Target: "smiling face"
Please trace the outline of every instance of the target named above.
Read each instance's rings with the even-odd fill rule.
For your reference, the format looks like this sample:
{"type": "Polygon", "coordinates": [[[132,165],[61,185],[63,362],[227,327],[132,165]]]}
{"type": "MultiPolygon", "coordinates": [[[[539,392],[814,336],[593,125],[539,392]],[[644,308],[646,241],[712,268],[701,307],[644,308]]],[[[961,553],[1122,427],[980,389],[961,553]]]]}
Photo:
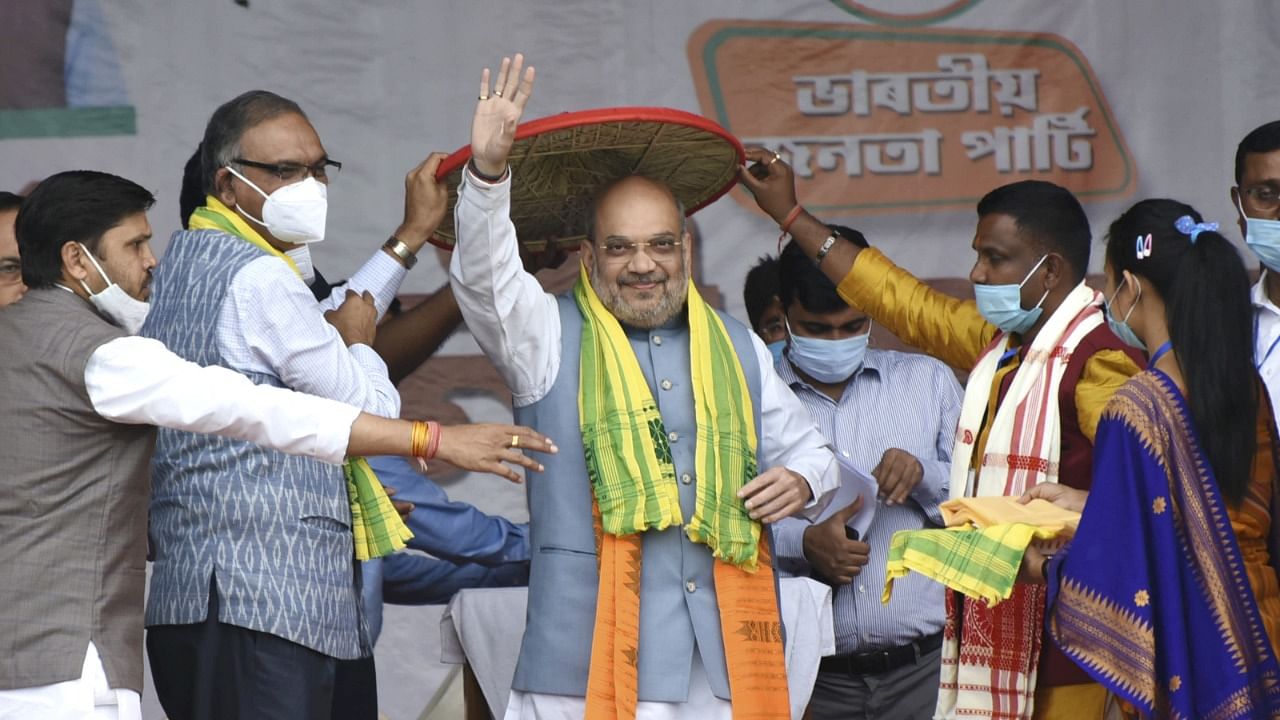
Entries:
{"type": "Polygon", "coordinates": [[[681,312],[687,299],[692,239],[684,230],[679,205],[666,187],[641,177],[629,177],[613,185],[596,203],[592,238],[582,246],[583,260],[587,267],[593,288],[603,304],[620,322],[637,328],[650,329],[661,326],[681,312]]]}

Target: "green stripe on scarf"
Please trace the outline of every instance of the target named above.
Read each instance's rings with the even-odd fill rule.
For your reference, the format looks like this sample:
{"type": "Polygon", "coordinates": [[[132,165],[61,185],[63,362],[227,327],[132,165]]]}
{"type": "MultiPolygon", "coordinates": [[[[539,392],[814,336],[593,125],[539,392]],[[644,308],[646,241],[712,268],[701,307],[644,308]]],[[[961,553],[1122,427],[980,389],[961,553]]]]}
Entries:
{"type": "MultiPolygon", "coordinates": [[[[678,487],[665,429],[640,365],[618,320],[600,303],[583,265],[573,294],[584,320],[581,343],[579,409],[586,464],[605,532],[620,536],[682,524],[678,487]]],[[[742,368],[723,323],[690,283],[688,293],[691,369],[697,427],[696,471],[698,480],[695,511],[686,531],[691,540],[708,545],[716,558],[754,572],[762,526],[750,518],[736,491],[756,476],[757,439],[752,402],[742,368]]]]}

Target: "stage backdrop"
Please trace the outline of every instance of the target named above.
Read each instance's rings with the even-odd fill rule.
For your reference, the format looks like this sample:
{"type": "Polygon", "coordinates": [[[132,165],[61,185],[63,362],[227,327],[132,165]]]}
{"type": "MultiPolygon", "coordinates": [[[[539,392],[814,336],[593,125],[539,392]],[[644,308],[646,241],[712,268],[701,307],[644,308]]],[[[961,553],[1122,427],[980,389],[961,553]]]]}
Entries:
{"type": "MultiPolygon", "coordinates": [[[[1236,236],[1229,196],[1234,146],[1248,129],[1280,116],[1280,86],[1269,71],[1279,54],[1280,5],[1264,0],[1222,4],[1153,0],[1105,1],[887,0],[804,2],[562,0],[457,2],[252,0],[4,0],[0,13],[0,189],[20,190],[54,171],[92,167],[141,181],[159,197],[151,217],[160,251],[177,224],[181,169],[216,105],[249,88],[268,88],[299,101],[344,169],[330,189],[329,239],[315,248],[315,262],[331,279],[348,275],[376,249],[401,219],[403,175],[431,151],[452,151],[466,142],[481,68],[520,50],[539,71],[528,119],[570,110],[623,105],[670,106],[711,117],[746,141],[779,150],[797,167],[802,201],[824,217],[862,229],[873,244],[922,277],[954,280],[968,274],[975,201],[995,185],[1027,178],[1053,179],[1080,194],[1099,238],[1108,222],[1137,198],[1163,196],[1189,201],[1236,236]]],[[[701,278],[740,318],[742,276],[758,256],[775,250],[777,229],[737,190],[699,213],[701,278]]],[[[475,342],[462,330],[426,368],[404,385],[406,411],[454,419],[502,417],[507,400],[494,373],[477,370],[475,342]]],[[[420,646],[432,632],[410,628],[383,637],[397,661],[383,664],[384,709],[390,717],[416,717],[432,691],[420,646]]],[[[444,476],[454,494],[485,499],[489,508],[524,516],[522,491],[491,478],[444,476]]],[[[425,294],[446,282],[445,257],[428,257],[407,277],[404,293],[425,294]]]]}

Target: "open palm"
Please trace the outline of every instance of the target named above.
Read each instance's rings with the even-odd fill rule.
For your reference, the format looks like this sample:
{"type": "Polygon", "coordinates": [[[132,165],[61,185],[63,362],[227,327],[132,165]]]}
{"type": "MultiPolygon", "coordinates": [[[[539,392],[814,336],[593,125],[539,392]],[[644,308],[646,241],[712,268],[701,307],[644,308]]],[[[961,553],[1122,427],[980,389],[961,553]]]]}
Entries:
{"type": "Polygon", "coordinates": [[[505,170],[519,120],[531,94],[534,82],[535,72],[533,67],[524,68],[524,57],[517,53],[513,58],[503,58],[498,74],[496,83],[490,91],[490,69],[484,68],[482,75],[479,98],[472,126],[472,156],[477,170],[486,175],[500,176],[505,170]]]}

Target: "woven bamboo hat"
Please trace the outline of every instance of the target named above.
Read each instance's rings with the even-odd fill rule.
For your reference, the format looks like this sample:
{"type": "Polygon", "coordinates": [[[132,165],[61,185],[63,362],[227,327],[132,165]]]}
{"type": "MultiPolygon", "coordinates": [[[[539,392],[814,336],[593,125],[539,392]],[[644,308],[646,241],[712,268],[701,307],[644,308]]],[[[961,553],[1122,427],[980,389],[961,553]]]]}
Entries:
{"type": "MultiPolygon", "coordinates": [[[[542,250],[549,239],[567,250],[574,250],[585,237],[586,215],[598,190],[613,180],[635,173],[667,184],[690,214],[718,198],[734,186],[737,167],[746,159],[740,142],[719,125],[703,117],[670,108],[631,107],[580,111],[560,114],[519,125],[508,161],[512,169],[511,218],[523,246],[542,250]]],[[[436,177],[446,182],[449,192],[447,215],[430,242],[451,251],[456,238],[453,220],[458,188],[471,153],[469,144],[452,154],[441,165],[436,177]]]]}

